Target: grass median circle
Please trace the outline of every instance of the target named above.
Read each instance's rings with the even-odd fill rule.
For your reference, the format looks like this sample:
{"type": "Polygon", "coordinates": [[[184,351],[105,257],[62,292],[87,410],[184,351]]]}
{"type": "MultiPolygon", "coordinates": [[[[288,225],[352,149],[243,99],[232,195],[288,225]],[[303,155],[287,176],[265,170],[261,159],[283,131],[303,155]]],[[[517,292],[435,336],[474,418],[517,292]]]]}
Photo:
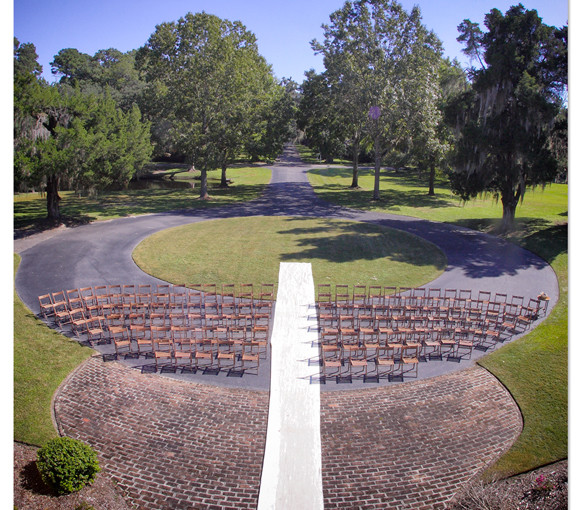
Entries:
{"type": "Polygon", "coordinates": [[[411,234],[369,223],[304,217],[260,217],[254,217],[213,220],[190,224],[161,231],[145,239],[134,250],[133,257],[138,266],[147,273],[174,284],[223,283],[252,283],[277,282],[280,262],[308,262],[312,264],[315,285],[323,283],[418,287],[431,281],[443,272],[447,264],[446,256],[435,245],[411,234]]]}

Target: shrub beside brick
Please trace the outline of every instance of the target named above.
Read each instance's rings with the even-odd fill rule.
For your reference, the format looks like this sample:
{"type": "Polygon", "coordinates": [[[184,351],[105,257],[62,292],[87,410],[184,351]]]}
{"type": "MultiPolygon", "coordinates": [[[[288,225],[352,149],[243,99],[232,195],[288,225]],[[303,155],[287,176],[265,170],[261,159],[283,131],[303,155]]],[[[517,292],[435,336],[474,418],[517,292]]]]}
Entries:
{"type": "Polygon", "coordinates": [[[77,491],[92,483],[100,469],[96,452],[88,445],[78,440],[68,437],[60,437],[47,442],[37,453],[37,466],[44,482],[53,488],[59,494],[66,494],[77,491]]]}

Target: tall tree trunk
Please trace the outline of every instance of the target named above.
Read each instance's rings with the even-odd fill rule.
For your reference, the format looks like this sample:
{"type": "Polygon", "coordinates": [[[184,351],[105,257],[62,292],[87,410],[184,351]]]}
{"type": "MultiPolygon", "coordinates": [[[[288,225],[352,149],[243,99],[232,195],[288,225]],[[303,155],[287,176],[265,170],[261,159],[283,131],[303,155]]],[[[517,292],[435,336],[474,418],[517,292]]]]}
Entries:
{"type": "Polygon", "coordinates": [[[200,195],[199,198],[202,200],[209,200],[210,198],[208,192],[207,171],[204,167],[201,171],[200,195]]]}
{"type": "Polygon", "coordinates": [[[376,135],[374,143],[375,163],[374,170],[374,187],[373,196],[372,200],[380,201],[380,179],[381,157],[381,152],[380,135],[376,135]]]}
{"type": "Polygon", "coordinates": [[[222,165],[221,172],[221,178],[220,187],[228,187],[228,184],[226,174],[227,168],[227,164],[223,163],[222,165]]]}
{"type": "Polygon", "coordinates": [[[58,193],[59,181],[59,176],[49,175],[47,178],[47,186],[46,190],[47,204],[47,215],[48,219],[54,220],[58,220],[61,216],[60,209],[60,202],[61,198],[58,193]]]}
{"type": "Polygon", "coordinates": [[[357,137],[353,143],[353,172],[351,188],[359,188],[358,181],[358,168],[359,160],[360,142],[357,137]]]}
{"type": "Polygon", "coordinates": [[[500,230],[502,233],[511,231],[514,227],[516,206],[518,202],[518,197],[511,191],[507,193],[502,193],[501,199],[503,208],[502,219],[500,230]]]}
{"type": "Polygon", "coordinates": [[[220,187],[228,187],[227,176],[226,177],[227,165],[227,155],[224,151],[224,154],[222,155],[221,174],[221,178],[220,187]]]}
{"type": "Polygon", "coordinates": [[[434,184],[435,180],[435,164],[431,162],[430,166],[429,183],[429,188],[428,195],[430,196],[434,196],[435,194],[434,184]]]}

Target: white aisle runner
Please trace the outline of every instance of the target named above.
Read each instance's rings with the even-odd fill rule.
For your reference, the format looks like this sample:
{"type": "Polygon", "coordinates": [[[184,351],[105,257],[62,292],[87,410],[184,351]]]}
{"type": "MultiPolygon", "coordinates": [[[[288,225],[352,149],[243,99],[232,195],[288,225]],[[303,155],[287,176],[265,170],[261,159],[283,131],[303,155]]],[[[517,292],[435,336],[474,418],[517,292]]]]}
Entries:
{"type": "Polygon", "coordinates": [[[258,509],[293,510],[324,509],[323,500],[321,466],[320,414],[320,385],[311,383],[310,376],[319,374],[319,370],[315,364],[309,366],[308,360],[318,358],[317,339],[317,324],[308,321],[309,305],[315,303],[315,294],[311,263],[281,263],[280,267],[278,289],[271,342],[271,383],[267,434],[258,505],[258,509]]]}

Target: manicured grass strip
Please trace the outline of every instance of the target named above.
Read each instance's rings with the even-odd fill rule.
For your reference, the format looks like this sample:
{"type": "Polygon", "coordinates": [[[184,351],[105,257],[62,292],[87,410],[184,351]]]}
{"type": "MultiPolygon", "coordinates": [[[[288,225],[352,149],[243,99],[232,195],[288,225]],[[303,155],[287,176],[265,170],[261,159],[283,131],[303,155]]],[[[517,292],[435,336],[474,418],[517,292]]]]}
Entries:
{"type": "Polygon", "coordinates": [[[419,286],[436,278],[446,268],[446,259],[442,252],[433,245],[412,235],[370,224],[357,222],[289,217],[253,217],[208,221],[165,230],[146,239],[135,249],[133,256],[136,263],[146,272],[164,280],[176,283],[250,283],[277,282],[279,262],[311,262],[315,283],[378,285],[419,286]]]}
{"type": "MultiPolygon", "coordinates": [[[[442,222],[447,222],[483,231],[492,231],[500,222],[502,215],[502,204],[490,195],[479,197],[465,203],[452,194],[445,180],[439,179],[436,184],[436,196],[428,196],[427,173],[420,177],[415,170],[403,171],[383,170],[381,177],[381,201],[371,201],[374,182],[374,171],[369,169],[361,169],[359,175],[359,189],[349,189],[352,179],[352,167],[333,168],[329,167],[318,167],[310,170],[308,174],[311,183],[318,196],[326,201],[346,207],[404,215],[442,222]]],[[[539,188],[527,190],[522,204],[518,205],[516,212],[516,229],[520,235],[526,235],[556,223],[567,223],[568,205],[568,186],[564,184],[551,184],[543,189],[539,188]]]]}
{"type": "Polygon", "coordinates": [[[524,427],[522,433],[513,446],[485,475],[489,476],[508,477],[568,457],[568,276],[567,233],[565,227],[555,227],[546,232],[525,238],[521,244],[549,260],[558,277],[560,288],[560,298],[549,317],[529,334],[482,359],[479,363],[497,377],[509,390],[520,407],[524,420],[524,427]]]}
{"type": "MultiPolygon", "coordinates": [[[[85,222],[189,208],[211,208],[256,199],[262,194],[271,177],[271,170],[265,167],[245,167],[228,169],[227,176],[233,182],[226,188],[219,187],[221,173],[215,171],[208,173],[209,194],[212,200],[204,201],[199,200],[199,181],[195,180],[199,172],[168,171],[176,181],[185,181],[195,184],[195,188],[129,190],[101,192],[97,197],[77,196],[71,192],[61,192],[61,212],[64,216],[85,222]]],[[[38,226],[46,216],[46,198],[40,197],[39,193],[14,195],[14,227],[23,229],[38,226]]]]}
{"type": "MultiPolygon", "coordinates": [[[[51,400],[55,391],[70,372],[94,352],[75,341],[67,338],[52,330],[35,318],[31,311],[21,302],[16,293],[14,293],[14,440],[34,445],[41,446],[48,440],[57,436],[51,417],[51,400]]],[[[20,261],[20,257],[14,254],[15,271],[20,261]]]]}

